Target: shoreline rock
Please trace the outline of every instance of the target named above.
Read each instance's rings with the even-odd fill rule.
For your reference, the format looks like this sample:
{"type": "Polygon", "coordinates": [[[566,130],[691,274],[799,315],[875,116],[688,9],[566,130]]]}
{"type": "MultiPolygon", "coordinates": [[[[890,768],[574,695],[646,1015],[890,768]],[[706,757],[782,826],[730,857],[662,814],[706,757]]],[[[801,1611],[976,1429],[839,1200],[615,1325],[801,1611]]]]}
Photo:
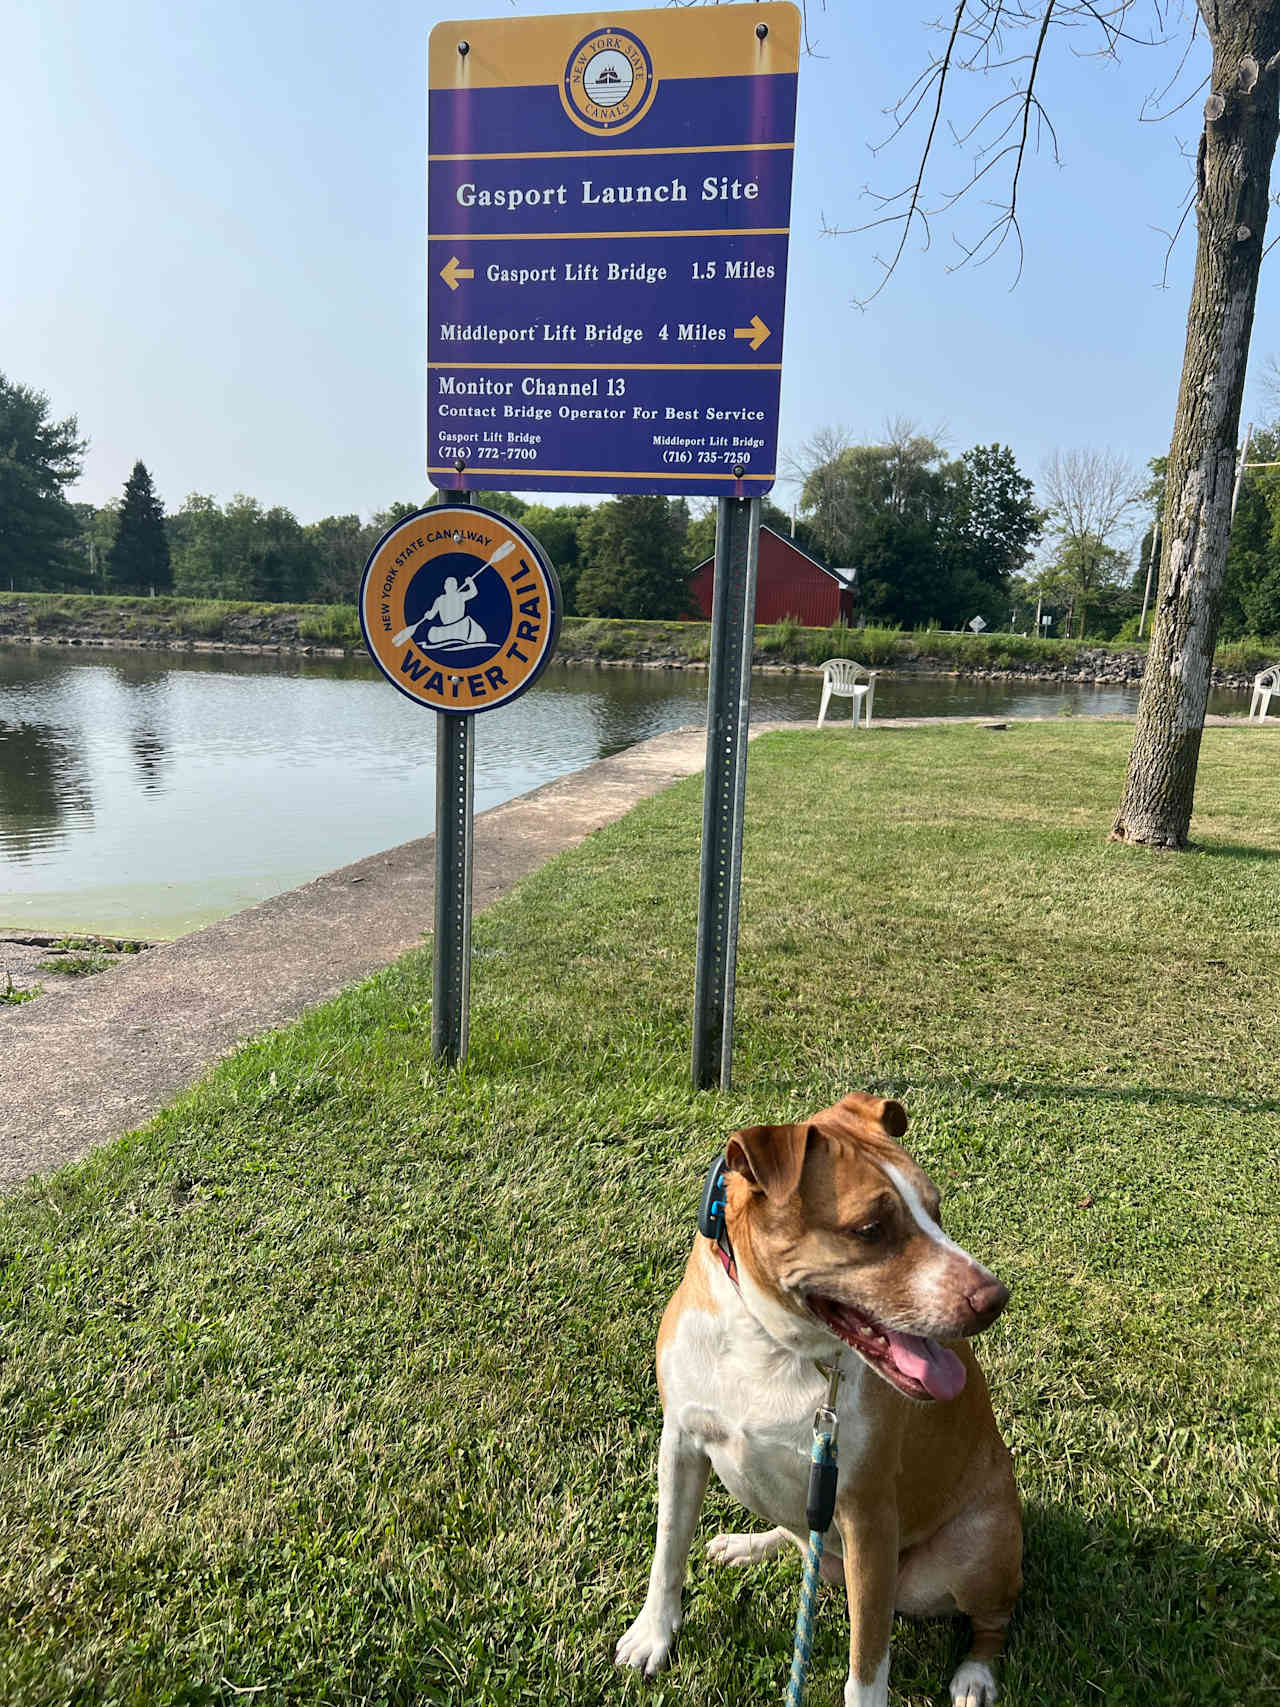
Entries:
{"type": "MultiPolygon", "coordinates": [[[[0,604],[0,645],[165,652],[187,655],[291,656],[367,662],[362,646],[329,645],[302,639],[293,612],[270,617],[231,613],[227,626],[242,628],[241,637],[205,639],[163,632],[116,634],[87,631],[40,632],[16,627],[14,619],[28,618],[27,608],[18,601],[0,604]]],[[[1107,686],[1138,686],[1145,670],[1146,652],[1083,649],[1069,663],[1019,664],[1000,669],[981,664],[967,669],[952,659],[926,653],[873,666],[884,675],[942,675],[964,680],[1046,681],[1107,686]]],[[[571,629],[563,632],[553,665],[577,665],[591,668],[707,671],[709,661],[663,645],[638,644],[627,656],[607,655],[591,645],[583,645],[571,629]]],[[[775,674],[820,674],[821,664],[801,661],[779,661],[774,652],[757,644],[752,668],[775,674]]],[[[1214,668],[1210,683],[1218,688],[1249,689],[1254,676],[1235,670],[1214,668]]]]}

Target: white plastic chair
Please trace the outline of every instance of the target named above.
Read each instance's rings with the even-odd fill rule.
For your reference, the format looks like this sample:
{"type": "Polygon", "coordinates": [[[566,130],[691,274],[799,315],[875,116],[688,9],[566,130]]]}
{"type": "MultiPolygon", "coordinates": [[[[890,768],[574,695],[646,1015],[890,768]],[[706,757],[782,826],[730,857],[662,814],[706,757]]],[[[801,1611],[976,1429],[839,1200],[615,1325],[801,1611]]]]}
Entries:
{"type": "Polygon", "coordinates": [[[850,697],[853,701],[853,727],[857,728],[861,714],[867,728],[871,726],[875,682],[877,673],[849,659],[831,659],[823,663],[823,687],[817,726],[822,728],[831,696],[850,697]]]}
{"type": "Polygon", "coordinates": [[[1254,680],[1249,719],[1260,721],[1266,717],[1272,696],[1280,693],[1280,664],[1276,664],[1258,674],[1254,680]]]}

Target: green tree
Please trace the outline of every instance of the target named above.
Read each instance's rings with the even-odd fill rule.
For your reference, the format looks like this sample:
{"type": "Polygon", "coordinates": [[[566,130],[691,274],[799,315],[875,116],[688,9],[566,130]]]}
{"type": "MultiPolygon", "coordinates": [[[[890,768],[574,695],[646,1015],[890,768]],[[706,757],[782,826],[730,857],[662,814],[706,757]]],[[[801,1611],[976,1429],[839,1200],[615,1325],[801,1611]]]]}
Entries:
{"type": "Polygon", "coordinates": [[[87,573],[86,590],[97,593],[105,593],[107,566],[117,529],[120,505],[119,500],[113,499],[101,506],[79,501],[70,505],[80,528],[79,547],[83,554],[87,573]]]}
{"type": "Polygon", "coordinates": [[[155,493],[149,471],[140,460],[135,463],[125,486],[107,566],[107,582],[112,591],[124,594],[145,594],[172,590],[173,572],[163,506],[155,493]]]}
{"type": "Polygon", "coordinates": [[[837,430],[823,430],[806,450],[808,468],[801,494],[801,507],[810,522],[822,556],[828,563],[857,569],[861,615],[875,622],[912,627],[948,618],[938,538],[947,498],[941,450],[934,441],[902,423],[891,426],[888,441],[872,445],[855,445],[837,430]]]}
{"type": "MultiPolygon", "coordinates": [[[[863,530],[874,521],[897,520],[933,535],[945,504],[945,484],[941,469],[942,451],[933,440],[915,431],[910,423],[892,423],[886,440],[876,444],[854,444],[838,429],[823,429],[802,452],[803,484],[800,503],[822,556],[835,565],[858,567],[863,530]]],[[[882,542],[887,530],[879,525],[875,531],[882,542]]]]}
{"type": "MultiPolygon", "coordinates": [[[[713,499],[706,502],[699,512],[692,515],[687,537],[687,550],[691,568],[695,568],[714,554],[718,505],[713,499]]],[[[762,507],[762,525],[764,525],[763,506],[762,507]]]]}
{"type": "MultiPolygon", "coordinates": [[[[528,502],[512,492],[500,491],[474,491],[471,495],[474,502],[483,507],[496,511],[513,520],[519,520],[529,507],[528,502]]],[[[413,505],[413,509],[437,506],[450,501],[446,489],[432,488],[430,495],[421,504],[413,505]]]]}
{"type": "MultiPolygon", "coordinates": [[[[1227,632],[1230,621],[1238,624],[1238,635],[1280,636],[1280,468],[1260,468],[1244,473],[1229,552],[1225,587],[1223,629],[1227,632]]],[[[1250,448],[1250,461],[1267,462],[1280,459],[1280,429],[1273,426],[1255,435],[1250,448]]]]}
{"type": "Polygon", "coordinates": [[[225,563],[229,586],[224,596],[262,602],[292,602],[306,599],[308,589],[307,556],[303,531],[294,514],[282,505],[265,509],[258,500],[244,494],[235,494],[223,510],[225,563]]]}
{"type": "Polygon", "coordinates": [[[578,615],[577,588],[581,557],[579,533],[584,520],[592,512],[587,504],[551,506],[536,504],[525,509],[519,520],[535,537],[542,546],[556,571],[561,589],[564,612],[578,615]]]}
{"type": "Polygon", "coordinates": [[[933,623],[957,628],[979,614],[991,625],[1007,620],[1013,575],[1023,566],[1044,519],[1034,502],[1032,484],[1018,469],[1012,451],[1000,445],[974,447],[954,461],[945,461],[938,443],[905,423],[894,423],[885,443],[855,446],[838,432],[824,431],[809,446],[801,506],[812,525],[821,556],[834,565],[857,569],[862,615],[877,621],[910,627],[933,623]]]}
{"type": "Polygon", "coordinates": [[[1110,638],[1135,607],[1129,555],[1095,536],[1060,537],[1043,573],[1042,586],[1046,592],[1052,591],[1057,602],[1065,605],[1065,632],[1084,636],[1087,611],[1088,632],[1099,638],[1110,638]]]}
{"type": "Polygon", "coordinates": [[[888,626],[911,628],[938,625],[956,627],[960,619],[944,599],[935,534],[927,521],[882,510],[869,515],[859,527],[852,565],[857,568],[860,612],[868,621],[888,626]]]}
{"type": "MultiPolygon", "coordinates": [[[[688,538],[688,553],[691,567],[695,568],[714,554],[717,514],[717,503],[712,499],[704,509],[691,520],[688,538]]],[[[802,520],[798,522],[793,536],[791,517],[768,497],[761,501],[761,526],[769,528],[786,538],[794,538],[795,545],[811,554],[820,554],[810,525],[802,520]]]]}
{"type": "Polygon", "coordinates": [[[382,535],[406,516],[443,501],[441,492],[433,492],[427,498],[417,501],[394,501],[383,509],[372,513],[368,525],[370,536],[370,550],[382,535]]]}
{"type": "MultiPolygon", "coordinates": [[[[1260,636],[1280,633],[1280,623],[1275,610],[1275,589],[1280,576],[1280,467],[1249,467],[1243,472],[1229,543],[1224,582],[1220,633],[1226,639],[1237,639],[1253,633],[1260,636]]],[[[1280,462],[1280,424],[1269,424],[1255,431],[1248,446],[1250,464],[1280,462]]]]}
{"type": "MultiPolygon", "coordinates": [[[[1243,472],[1231,528],[1221,596],[1219,635],[1224,641],[1280,633],[1280,620],[1275,607],[1275,591],[1280,579],[1280,468],[1254,465],[1280,463],[1280,423],[1269,423],[1255,430],[1249,444],[1249,467],[1243,472]]],[[[1169,458],[1157,456],[1148,463],[1152,479],[1142,495],[1158,518],[1144,534],[1135,584],[1141,598],[1156,528],[1162,517],[1169,458]]],[[[1158,583],[1153,590],[1153,607],[1158,590],[1158,583]]]]}
{"type": "Polygon", "coordinates": [[[167,518],[175,591],[183,596],[197,598],[228,598],[222,510],[210,494],[190,493],[178,512],[167,518]]]}
{"type": "Polygon", "coordinates": [[[190,494],[171,525],[175,589],[183,595],[204,598],[285,602],[302,601],[313,595],[313,568],[304,531],[290,510],[279,505],[266,510],[258,499],[238,493],[222,508],[210,495],[190,494]]]}
{"type": "Polygon", "coordinates": [[[970,616],[981,615],[992,627],[1005,621],[1013,580],[1029,559],[1030,549],[1042,531],[1045,516],[1035,503],[1033,482],[1019,471],[1012,449],[998,444],[973,447],[945,468],[947,499],[939,530],[939,544],[950,609],[968,610],[970,616]]]}
{"type": "Polygon", "coordinates": [[[303,528],[303,544],[307,559],[306,579],[309,590],[308,597],[318,602],[334,604],[355,602],[362,571],[369,552],[377,538],[356,514],[326,517],[303,528]]]}
{"type": "Polygon", "coordinates": [[[77,516],[64,496],[64,488],[79,477],[87,441],[81,439],[75,415],[58,422],[50,421],[47,395],[11,381],[0,372],[0,586],[20,590],[59,590],[84,586],[88,581],[88,567],[77,516]]]}
{"type": "Polygon", "coordinates": [[[1054,453],[1045,468],[1043,482],[1049,501],[1049,516],[1059,562],[1066,568],[1073,590],[1073,604],[1080,637],[1085,634],[1090,603],[1096,590],[1110,583],[1114,567],[1110,554],[1114,549],[1114,537],[1143,502],[1143,489],[1138,474],[1125,458],[1108,451],[1090,449],[1054,453]]]}
{"type": "Polygon", "coordinates": [[[583,520],[579,533],[582,565],[577,584],[577,601],[579,614],[638,619],[680,619],[692,611],[687,552],[689,517],[686,500],[644,495],[624,495],[595,507],[583,520]]]}

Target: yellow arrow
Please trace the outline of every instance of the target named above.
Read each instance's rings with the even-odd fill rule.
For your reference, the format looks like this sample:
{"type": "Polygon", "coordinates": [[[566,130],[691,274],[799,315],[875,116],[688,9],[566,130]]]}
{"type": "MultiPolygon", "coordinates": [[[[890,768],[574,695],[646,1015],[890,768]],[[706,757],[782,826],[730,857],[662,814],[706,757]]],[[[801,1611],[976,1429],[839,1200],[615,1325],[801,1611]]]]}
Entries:
{"type": "Polygon", "coordinates": [[[771,331],[758,315],[754,315],[751,324],[734,330],[734,339],[744,339],[750,341],[750,347],[753,352],[759,349],[771,334],[771,331]]]}
{"type": "Polygon", "coordinates": [[[451,291],[456,291],[461,280],[474,278],[474,269],[461,267],[458,257],[453,255],[441,271],[441,275],[451,291]]]}

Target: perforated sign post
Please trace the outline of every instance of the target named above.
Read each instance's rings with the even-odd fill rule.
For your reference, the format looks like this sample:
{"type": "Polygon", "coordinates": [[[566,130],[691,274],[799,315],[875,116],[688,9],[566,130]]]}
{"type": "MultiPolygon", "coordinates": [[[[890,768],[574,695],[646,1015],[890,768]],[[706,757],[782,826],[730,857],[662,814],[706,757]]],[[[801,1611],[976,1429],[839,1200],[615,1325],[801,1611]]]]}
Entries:
{"type": "Polygon", "coordinates": [[[426,509],[401,520],[378,541],[366,565],[359,593],[360,618],[366,644],[379,670],[406,697],[437,712],[432,1047],[435,1056],[451,1065],[465,1059],[468,1041],[473,825],[474,716],[512,701],[532,686],[555,650],[562,605],[556,575],[533,536],[495,512],[471,504],[467,493],[454,493],[454,503],[426,509]]]}
{"type": "Polygon", "coordinates": [[[694,1083],[728,1085],[759,501],[775,480],[800,20],[794,4],[762,4],[441,23],[431,31],[428,202],[428,469],[433,482],[454,492],[497,490],[713,495],[719,500],[693,1058],[694,1083]]]}

